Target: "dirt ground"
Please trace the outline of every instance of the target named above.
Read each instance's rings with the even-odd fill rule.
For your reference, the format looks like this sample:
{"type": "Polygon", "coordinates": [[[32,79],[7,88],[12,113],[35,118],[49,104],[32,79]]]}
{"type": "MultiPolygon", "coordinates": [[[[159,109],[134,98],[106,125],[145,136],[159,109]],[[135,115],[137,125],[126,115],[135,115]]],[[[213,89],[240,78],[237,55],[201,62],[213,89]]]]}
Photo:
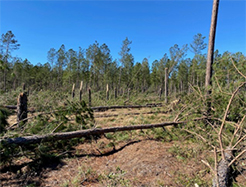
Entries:
{"type": "MultiPolygon", "coordinates": [[[[210,151],[201,149],[202,145],[183,141],[164,141],[156,139],[151,136],[140,136],[134,134],[126,140],[119,141],[118,145],[112,146],[108,146],[112,140],[102,137],[101,139],[95,140],[89,143],[82,143],[78,145],[71,151],[62,153],[63,159],[57,159],[47,160],[44,165],[35,168],[39,170],[33,170],[31,166],[32,160],[23,157],[17,160],[11,168],[6,167],[1,169],[0,181],[1,186],[5,187],[34,186],[55,187],[72,186],[89,186],[93,187],[116,186],[158,187],[161,186],[195,186],[195,184],[202,186],[211,186],[212,176],[207,167],[200,160],[208,160],[214,154],[210,151]],[[184,149],[188,152],[183,156],[184,149]]],[[[133,111],[128,109],[120,112],[122,116],[111,118],[101,118],[96,120],[96,124],[104,127],[109,126],[115,126],[124,123],[125,125],[133,123],[142,122],[157,123],[167,117],[167,114],[149,115],[142,115],[125,117],[122,114],[129,112],[139,112],[139,110],[133,111]]],[[[238,174],[236,179],[240,186],[246,186],[246,166],[242,173],[238,174]]],[[[13,116],[9,119],[12,124],[15,118],[13,116]]],[[[108,112],[114,115],[114,110],[108,112]]],[[[95,115],[103,115],[99,113],[95,115]]]]}

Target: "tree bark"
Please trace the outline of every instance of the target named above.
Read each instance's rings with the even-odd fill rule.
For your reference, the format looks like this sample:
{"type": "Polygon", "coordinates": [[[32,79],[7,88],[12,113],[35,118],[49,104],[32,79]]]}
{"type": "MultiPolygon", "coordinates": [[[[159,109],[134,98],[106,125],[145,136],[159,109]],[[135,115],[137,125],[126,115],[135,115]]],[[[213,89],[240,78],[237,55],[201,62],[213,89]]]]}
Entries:
{"type": "MultiPolygon", "coordinates": [[[[119,106],[121,105],[117,106],[103,106],[91,107],[92,110],[99,111],[105,111],[111,109],[116,109],[131,108],[149,108],[156,107],[160,107],[163,105],[160,103],[149,103],[151,104],[141,105],[127,105],[119,106]]],[[[17,109],[17,106],[13,105],[5,105],[2,107],[6,108],[11,109],[17,109]]],[[[30,112],[36,112],[35,109],[31,109],[33,110],[27,111],[30,112]]]]}
{"type": "Polygon", "coordinates": [[[211,83],[212,73],[213,69],[212,68],[213,63],[214,49],[215,38],[216,30],[217,20],[218,14],[219,0],[214,0],[213,2],[213,6],[211,22],[209,38],[208,52],[207,57],[206,74],[205,83],[205,87],[211,86],[212,82],[211,83]]]}
{"type": "Polygon", "coordinates": [[[0,144],[5,145],[13,144],[22,145],[40,143],[41,141],[44,142],[52,141],[69,139],[74,138],[86,137],[88,136],[99,135],[112,132],[126,131],[142,129],[147,129],[161,127],[176,125],[186,123],[184,122],[165,122],[167,123],[153,124],[147,124],[131,126],[125,126],[113,127],[101,129],[96,128],[96,129],[83,130],[70,132],[60,133],[53,133],[45,135],[39,135],[20,137],[16,138],[0,139],[0,144]]]}
{"type": "Polygon", "coordinates": [[[214,0],[213,2],[213,6],[211,22],[209,38],[208,52],[207,56],[206,73],[205,83],[205,87],[207,90],[206,96],[207,100],[207,114],[205,115],[209,116],[211,111],[211,101],[208,100],[208,99],[211,94],[212,80],[211,82],[213,70],[212,66],[213,66],[214,47],[216,30],[217,20],[218,10],[219,4],[219,0],[214,0]]]}
{"type": "Polygon", "coordinates": [[[83,85],[83,81],[81,81],[79,95],[79,99],[81,102],[82,98],[82,93],[83,85]]]}
{"type": "Polygon", "coordinates": [[[167,105],[168,101],[168,70],[169,69],[165,68],[165,102],[167,105]]]}
{"type": "Polygon", "coordinates": [[[213,187],[217,187],[217,186],[221,187],[225,187],[229,186],[229,181],[231,173],[231,168],[232,167],[228,166],[232,159],[233,158],[232,151],[226,151],[225,154],[225,160],[223,159],[222,158],[218,164],[217,173],[217,177],[218,178],[214,177],[213,182],[213,187]]]}
{"type": "Polygon", "coordinates": [[[19,94],[17,101],[17,122],[21,121],[26,118],[27,118],[27,95],[24,93],[20,93],[22,94],[19,94]]]}

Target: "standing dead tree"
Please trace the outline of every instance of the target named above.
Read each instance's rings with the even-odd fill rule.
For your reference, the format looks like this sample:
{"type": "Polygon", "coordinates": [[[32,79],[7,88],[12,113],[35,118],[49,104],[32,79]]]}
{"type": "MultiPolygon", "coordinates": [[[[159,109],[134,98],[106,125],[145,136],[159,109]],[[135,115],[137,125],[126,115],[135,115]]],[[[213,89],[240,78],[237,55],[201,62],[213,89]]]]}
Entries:
{"type": "Polygon", "coordinates": [[[28,118],[27,117],[27,100],[28,102],[27,95],[24,93],[20,93],[17,99],[17,121],[18,123],[24,119],[28,118]]]}
{"type": "Polygon", "coordinates": [[[83,81],[81,81],[79,95],[79,99],[81,102],[82,98],[82,93],[83,85],[83,81]]]}
{"type": "Polygon", "coordinates": [[[74,100],[75,94],[75,84],[73,84],[72,89],[72,97],[74,100]]]}

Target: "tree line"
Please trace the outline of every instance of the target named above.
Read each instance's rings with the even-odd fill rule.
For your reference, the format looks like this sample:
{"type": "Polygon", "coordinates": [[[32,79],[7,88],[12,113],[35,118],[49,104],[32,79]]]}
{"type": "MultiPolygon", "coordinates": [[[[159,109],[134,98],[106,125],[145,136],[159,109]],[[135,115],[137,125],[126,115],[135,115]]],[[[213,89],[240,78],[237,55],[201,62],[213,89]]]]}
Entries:
{"type": "MultiPolygon", "coordinates": [[[[2,92],[20,87],[24,83],[31,89],[44,89],[58,90],[70,87],[74,82],[77,88],[82,80],[86,88],[90,87],[96,91],[105,90],[108,83],[110,89],[121,88],[128,88],[133,89],[138,92],[155,91],[164,90],[165,80],[165,69],[167,69],[168,83],[168,89],[170,93],[184,93],[191,92],[191,87],[194,86],[204,87],[205,83],[206,63],[206,53],[203,53],[207,46],[204,40],[206,38],[199,33],[194,36],[192,42],[181,47],[176,44],[170,48],[168,53],[165,53],[161,59],[150,62],[148,58],[144,58],[141,62],[135,62],[133,54],[131,52],[131,41],[126,37],[122,44],[119,53],[120,59],[113,59],[110,53],[110,50],[106,43],[100,44],[96,41],[86,49],[79,48],[77,51],[73,49],[66,49],[63,43],[59,49],[51,48],[47,53],[47,62],[43,64],[40,63],[35,65],[31,63],[28,59],[22,59],[11,56],[11,52],[18,49],[20,45],[11,30],[1,36],[0,71],[0,88],[2,92]],[[195,55],[191,58],[186,56],[189,49],[195,55]]],[[[214,54],[214,61],[213,68],[215,73],[213,79],[217,80],[221,86],[233,87],[233,83],[241,77],[232,69],[234,69],[231,59],[231,56],[242,73],[245,69],[245,63],[246,58],[241,51],[233,54],[227,51],[221,55],[217,49],[214,54]]]]}

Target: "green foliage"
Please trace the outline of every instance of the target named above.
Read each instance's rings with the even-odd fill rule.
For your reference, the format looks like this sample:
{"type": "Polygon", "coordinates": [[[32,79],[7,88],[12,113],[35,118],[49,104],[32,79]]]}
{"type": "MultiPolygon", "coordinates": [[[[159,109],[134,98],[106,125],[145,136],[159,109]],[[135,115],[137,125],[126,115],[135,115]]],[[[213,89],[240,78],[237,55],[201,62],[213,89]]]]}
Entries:
{"type": "Polygon", "coordinates": [[[7,119],[10,114],[10,113],[7,109],[0,107],[0,130],[1,134],[7,130],[5,129],[8,124],[7,119]]]}
{"type": "MultiPolygon", "coordinates": [[[[23,136],[28,135],[44,134],[56,132],[64,132],[73,131],[91,128],[94,123],[94,118],[92,109],[88,108],[84,101],[78,102],[73,102],[67,101],[67,105],[64,107],[58,107],[51,112],[47,112],[47,114],[37,116],[33,121],[22,125],[14,131],[17,133],[22,133],[23,136]]],[[[72,146],[76,145],[80,142],[83,142],[84,140],[76,138],[69,140],[52,141],[35,145],[22,146],[21,152],[25,152],[25,154],[29,155],[31,149],[35,154],[35,159],[43,159],[43,158],[56,156],[55,152],[70,150],[72,146]]],[[[20,154],[20,151],[17,147],[1,145],[1,163],[10,162],[14,156],[20,154]]],[[[7,112],[0,114],[6,114],[7,116],[7,112]]],[[[6,118],[0,118],[3,120],[6,118]]],[[[6,110],[1,110],[1,112],[6,110]]]]}
{"type": "Polygon", "coordinates": [[[52,111],[54,111],[55,112],[50,112],[50,114],[37,116],[35,120],[28,124],[27,125],[24,132],[26,133],[37,134],[44,134],[54,132],[64,132],[80,130],[91,128],[94,124],[94,120],[93,111],[89,108],[87,107],[85,102],[84,101],[78,102],[71,102],[67,100],[67,105],[64,107],[58,107],[52,111]]]}
{"type": "Polygon", "coordinates": [[[115,172],[111,172],[107,174],[103,174],[99,175],[99,179],[103,184],[105,180],[105,182],[107,186],[107,187],[126,186],[130,186],[130,181],[124,178],[124,176],[126,173],[127,172],[123,170],[119,167],[118,166],[115,170],[115,172]]]}
{"type": "Polygon", "coordinates": [[[185,187],[194,186],[194,184],[197,184],[199,186],[211,186],[211,182],[203,180],[202,177],[202,173],[199,173],[192,177],[180,172],[177,172],[177,176],[178,175],[175,179],[175,182],[177,186],[183,186],[185,187]]]}

